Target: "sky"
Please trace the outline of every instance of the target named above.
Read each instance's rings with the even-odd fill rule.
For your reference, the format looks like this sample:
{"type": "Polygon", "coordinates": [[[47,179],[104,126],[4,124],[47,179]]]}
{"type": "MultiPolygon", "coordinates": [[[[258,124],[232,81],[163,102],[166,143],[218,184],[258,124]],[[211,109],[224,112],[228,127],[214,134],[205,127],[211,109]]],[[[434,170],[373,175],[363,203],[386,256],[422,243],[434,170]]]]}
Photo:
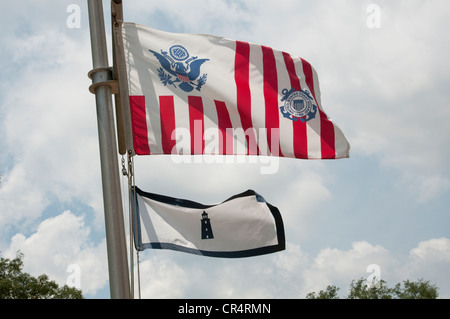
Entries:
{"type": "MultiPolygon", "coordinates": [[[[217,203],[248,189],[253,189],[281,211],[286,233],[286,250],[275,254],[241,259],[217,259],[164,250],[147,250],[139,254],[142,298],[304,298],[310,292],[336,285],[344,298],[352,280],[378,278],[392,286],[405,280],[425,279],[438,286],[440,298],[450,298],[450,167],[448,160],[450,153],[450,65],[446,62],[450,53],[449,27],[450,3],[445,0],[366,0],[362,1],[340,0],[301,1],[231,0],[168,0],[164,1],[124,0],[125,20],[169,32],[209,34],[262,44],[302,57],[311,63],[318,72],[324,110],[342,130],[351,145],[350,158],[330,161],[311,161],[283,158],[273,162],[246,159],[241,163],[177,163],[167,155],[135,158],[136,185],[147,191],[209,204],[217,203]],[[263,171],[271,164],[277,165],[269,175],[263,171]]],[[[108,274],[95,98],[87,89],[91,83],[87,75],[92,68],[87,1],[22,0],[5,3],[5,14],[1,21],[0,79],[0,256],[13,259],[20,250],[24,255],[24,271],[36,276],[44,273],[61,285],[68,283],[81,289],[85,298],[109,298],[108,274]]],[[[109,1],[103,1],[109,47],[111,51],[109,1]]]]}

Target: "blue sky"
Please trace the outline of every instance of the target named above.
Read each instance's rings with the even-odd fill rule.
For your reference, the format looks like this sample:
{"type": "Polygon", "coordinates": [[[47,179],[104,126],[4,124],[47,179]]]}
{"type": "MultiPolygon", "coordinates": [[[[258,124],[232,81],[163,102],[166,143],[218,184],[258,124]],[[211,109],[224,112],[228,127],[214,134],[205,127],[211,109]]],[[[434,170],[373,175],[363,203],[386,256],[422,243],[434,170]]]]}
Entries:
{"type": "MultiPolygon", "coordinates": [[[[344,296],[352,279],[369,278],[368,265],[379,265],[379,276],[391,285],[404,280],[426,279],[438,285],[441,298],[450,297],[450,179],[448,159],[450,152],[449,64],[450,44],[448,37],[450,5],[447,1],[430,0],[362,1],[255,1],[170,0],[162,2],[135,0],[124,2],[125,19],[169,32],[204,33],[263,44],[306,58],[318,71],[324,109],[343,131],[352,146],[350,159],[330,161],[279,160],[276,174],[260,174],[265,163],[205,164],[178,164],[165,157],[136,158],[136,185],[148,191],[213,204],[251,187],[281,210],[286,230],[287,250],[276,254],[237,260],[207,258],[168,251],[147,250],[141,254],[141,285],[143,298],[304,298],[308,292],[320,290],[331,284],[337,285],[344,296]],[[379,25],[373,18],[380,12],[379,25]]],[[[92,68],[86,1],[23,0],[7,4],[7,13],[1,22],[0,77],[0,170],[2,177],[0,191],[0,253],[6,257],[14,257],[17,250],[24,252],[25,270],[34,275],[45,273],[62,285],[69,281],[76,265],[82,290],[87,298],[109,298],[95,102],[88,90],[90,83],[87,74],[92,68]],[[67,23],[72,11],[66,12],[71,4],[80,9],[80,25],[70,29],[67,23]]],[[[104,0],[107,30],[109,36],[109,2],[104,0]]]]}

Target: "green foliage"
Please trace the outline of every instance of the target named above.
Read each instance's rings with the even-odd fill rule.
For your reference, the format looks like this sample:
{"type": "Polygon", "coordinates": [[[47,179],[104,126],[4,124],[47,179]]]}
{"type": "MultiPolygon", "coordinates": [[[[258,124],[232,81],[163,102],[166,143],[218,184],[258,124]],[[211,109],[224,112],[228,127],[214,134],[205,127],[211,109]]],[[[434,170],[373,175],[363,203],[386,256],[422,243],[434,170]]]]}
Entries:
{"type": "Polygon", "coordinates": [[[1,257],[0,262],[0,299],[83,299],[81,290],[69,287],[66,285],[60,287],[45,274],[41,275],[36,278],[27,273],[22,272],[23,266],[23,253],[18,253],[15,258],[11,260],[1,257]]]}
{"type": "MultiPolygon", "coordinates": [[[[408,280],[396,284],[394,288],[389,288],[384,280],[375,281],[370,284],[369,285],[365,279],[362,278],[356,281],[354,279],[351,283],[347,299],[436,299],[438,296],[438,287],[425,280],[421,279],[416,282],[412,282],[408,280]]],[[[307,294],[306,299],[339,299],[338,292],[339,288],[335,286],[328,286],[325,291],[322,290],[318,293],[312,292],[307,294]]]]}
{"type": "Polygon", "coordinates": [[[408,280],[404,281],[403,284],[398,283],[393,289],[394,292],[399,299],[437,299],[438,295],[438,287],[435,285],[431,285],[429,281],[425,281],[422,279],[416,282],[411,282],[408,280]]]}
{"type": "Polygon", "coordinates": [[[338,287],[334,286],[327,286],[326,291],[322,290],[318,293],[313,292],[309,293],[306,297],[308,299],[339,299],[338,293],[339,289],[338,287]]]}
{"type": "Polygon", "coordinates": [[[378,282],[373,282],[372,284],[368,285],[366,280],[360,279],[357,281],[353,280],[350,286],[350,291],[347,299],[393,299],[393,295],[391,289],[387,287],[386,283],[383,279],[378,282]]]}

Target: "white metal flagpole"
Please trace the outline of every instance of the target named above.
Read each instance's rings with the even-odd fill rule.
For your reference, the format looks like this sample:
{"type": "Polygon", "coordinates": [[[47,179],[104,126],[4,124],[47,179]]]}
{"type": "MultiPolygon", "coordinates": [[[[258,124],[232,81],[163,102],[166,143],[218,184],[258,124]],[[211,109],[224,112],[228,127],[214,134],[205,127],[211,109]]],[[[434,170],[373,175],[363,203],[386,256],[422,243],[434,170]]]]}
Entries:
{"type": "Polygon", "coordinates": [[[87,0],[88,4],[93,66],[93,70],[88,74],[92,79],[93,84],[89,89],[96,94],[97,118],[101,167],[106,235],[110,291],[111,299],[130,299],[130,282],[129,278],[125,232],[119,173],[118,156],[115,134],[112,101],[113,88],[118,84],[113,79],[112,68],[108,66],[108,58],[102,0],[87,0]]]}

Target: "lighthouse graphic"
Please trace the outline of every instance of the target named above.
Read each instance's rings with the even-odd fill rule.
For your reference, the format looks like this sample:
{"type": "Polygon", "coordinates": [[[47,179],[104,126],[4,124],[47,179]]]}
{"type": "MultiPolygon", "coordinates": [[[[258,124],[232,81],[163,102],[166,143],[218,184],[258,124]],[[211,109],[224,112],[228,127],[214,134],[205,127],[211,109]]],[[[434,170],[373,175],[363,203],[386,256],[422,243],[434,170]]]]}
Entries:
{"type": "Polygon", "coordinates": [[[202,215],[201,224],[202,241],[204,239],[210,239],[214,238],[212,229],[210,221],[210,218],[208,218],[208,214],[204,211],[202,215]]]}

